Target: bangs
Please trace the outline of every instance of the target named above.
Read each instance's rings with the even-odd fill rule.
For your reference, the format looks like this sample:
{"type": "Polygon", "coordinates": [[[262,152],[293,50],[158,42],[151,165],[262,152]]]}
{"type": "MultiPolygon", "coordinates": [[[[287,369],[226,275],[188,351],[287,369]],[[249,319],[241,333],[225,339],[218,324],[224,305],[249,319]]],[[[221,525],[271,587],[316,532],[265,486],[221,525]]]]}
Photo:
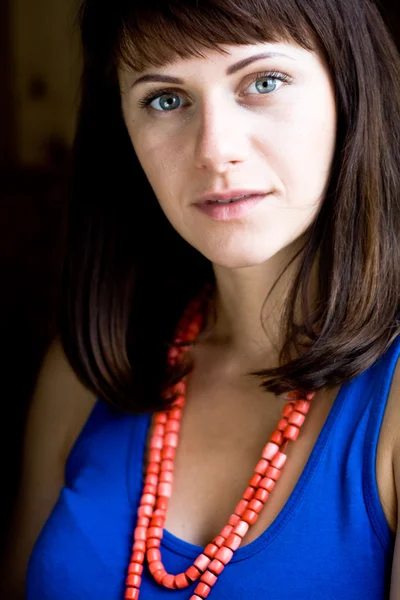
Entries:
{"type": "Polygon", "coordinates": [[[293,0],[177,0],[166,1],[148,0],[144,2],[132,1],[123,3],[119,11],[119,27],[115,37],[116,43],[113,54],[113,68],[127,67],[140,72],[152,67],[160,67],[172,63],[176,60],[196,57],[204,58],[203,50],[215,50],[227,54],[222,45],[243,45],[255,43],[274,43],[282,41],[293,41],[311,52],[316,49],[313,40],[313,32],[298,3],[293,0]]]}

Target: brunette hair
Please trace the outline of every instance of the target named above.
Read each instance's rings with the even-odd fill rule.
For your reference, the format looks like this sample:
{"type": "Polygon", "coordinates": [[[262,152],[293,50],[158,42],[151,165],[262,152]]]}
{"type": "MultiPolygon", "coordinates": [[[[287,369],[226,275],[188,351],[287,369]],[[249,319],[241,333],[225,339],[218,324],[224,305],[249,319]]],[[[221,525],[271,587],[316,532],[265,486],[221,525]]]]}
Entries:
{"type": "MultiPolygon", "coordinates": [[[[177,57],[201,56],[204,49],[222,50],[221,45],[293,40],[309,51],[317,49],[324,54],[335,84],[338,119],[336,150],[327,190],[317,217],[305,234],[297,273],[281,321],[286,340],[281,352],[279,368],[256,372],[262,386],[276,394],[295,389],[312,390],[345,382],[365,370],[381,356],[400,331],[400,61],[398,52],[372,0],[201,0],[84,0],[79,14],[84,58],[81,105],[74,148],[74,177],[63,276],[60,335],[68,359],[83,383],[100,397],[128,412],[152,411],[164,405],[159,397],[167,381],[177,381],[183,370],[165,368],[167,352],[177,320],[190,299],[208,283],[215,284],[211,263],[177,234],[164,215],[135,154],[123,120],[117,70],[122,63],[137,70],[163,65],[177,57]],[[318,308],[310,310],[308,292],[312,266],[318,256],[318,308]],[[295,305],[302,308],[302,323],[295,321],[295,305]],[[302,350],[294,360],[290,359],[293,347],[302,350]]],[[[183,371],[188,373],[193,366],[186,364],[183,371]]]]}

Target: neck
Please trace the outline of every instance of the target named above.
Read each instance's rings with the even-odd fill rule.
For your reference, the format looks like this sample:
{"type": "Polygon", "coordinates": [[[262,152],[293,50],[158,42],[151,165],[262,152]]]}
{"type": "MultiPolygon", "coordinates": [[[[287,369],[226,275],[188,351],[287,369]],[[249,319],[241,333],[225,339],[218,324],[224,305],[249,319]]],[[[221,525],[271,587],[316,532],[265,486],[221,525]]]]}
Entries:
{"type": "MultiPolygon", "coordinates": [[[[299,249],[292,246],[289,251],[278,253],[266,263],[250,267],[231,269],[215,265],[216,293],[210,305],[207,321],[207,328],[210,332],[206,339],[206,345],[213,348],[216,352],[220,351],[222,358],[228,362],[256,366],[271,367],[278,366],[280,351],[284,342],[281,319],[292,281],[296,273],[301,255],[296,256],[299,249]]],[[[315,273],[313,273],[312,291],[315,289],[315,273]]]]}

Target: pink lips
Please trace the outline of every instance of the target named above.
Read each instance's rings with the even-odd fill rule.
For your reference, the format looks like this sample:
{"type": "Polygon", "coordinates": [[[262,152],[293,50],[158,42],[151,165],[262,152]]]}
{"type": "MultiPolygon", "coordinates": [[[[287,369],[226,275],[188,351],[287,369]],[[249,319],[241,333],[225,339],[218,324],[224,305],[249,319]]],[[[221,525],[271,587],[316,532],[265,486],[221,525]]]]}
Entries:
{"type": "Polygon", "coordinates": [[[209,201],[195,204],[195,207],[204,214],[217,221],[227,221],[241,218],[245,216],[260,202],[268,195],[264,194],[262,195],[254,195],[229,203],[207,202],[209,201]]]}

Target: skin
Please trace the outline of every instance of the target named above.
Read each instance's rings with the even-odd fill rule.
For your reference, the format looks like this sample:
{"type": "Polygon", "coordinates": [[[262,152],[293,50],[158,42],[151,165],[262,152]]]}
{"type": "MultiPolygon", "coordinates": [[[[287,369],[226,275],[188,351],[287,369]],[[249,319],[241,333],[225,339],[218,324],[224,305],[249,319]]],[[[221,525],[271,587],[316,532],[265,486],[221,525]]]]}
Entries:
{"type": "MultiPolygon", "coordinates": [[[[263,301],[278,275],[298,247],[299,239],[314,219],[324,196],[335,149],[337,118],[334,86],[326,64],[320,55],[303,49],[295,43],[222,46],[227,55],[211,50],[201,58],[180,59],[162,68],[145,71],[182,78],[180,85],[154,82],[135,83],[140,74],[121,68],[119,74],[123,115],[135,151],[162,209],[173,226],[182,237],[212,262],[216,277],[218,294],[218,315],[214,336],[231,362],[246,356],[250,364],[265,363],[267,351],[271,362],[273,350],[260,326],[259,317],[263,301]],[[234,188],[260,189],[271,193],[246,216],[233,222],[214,221],[194,208],[193,201],[206,192],[234,188]],[[231,75],[226,74],[227,68],[238,61],[266,51],[285,54],[256,61],[231,75]],[[154,100],[146,109],[139,103],[149,91],[168,90],[168,95],[154,100]],[[269,71],[289,76],[285,82],[262,75],[269,71]],[[174,110],[168,110],[168,101],[172,102],[174,110]]],[[[272,324],[276,322],[274,316],[281,313],[285,287],[294,273],[290,268],[277,289],[277,298],[266,308],[272,324]]]]}

